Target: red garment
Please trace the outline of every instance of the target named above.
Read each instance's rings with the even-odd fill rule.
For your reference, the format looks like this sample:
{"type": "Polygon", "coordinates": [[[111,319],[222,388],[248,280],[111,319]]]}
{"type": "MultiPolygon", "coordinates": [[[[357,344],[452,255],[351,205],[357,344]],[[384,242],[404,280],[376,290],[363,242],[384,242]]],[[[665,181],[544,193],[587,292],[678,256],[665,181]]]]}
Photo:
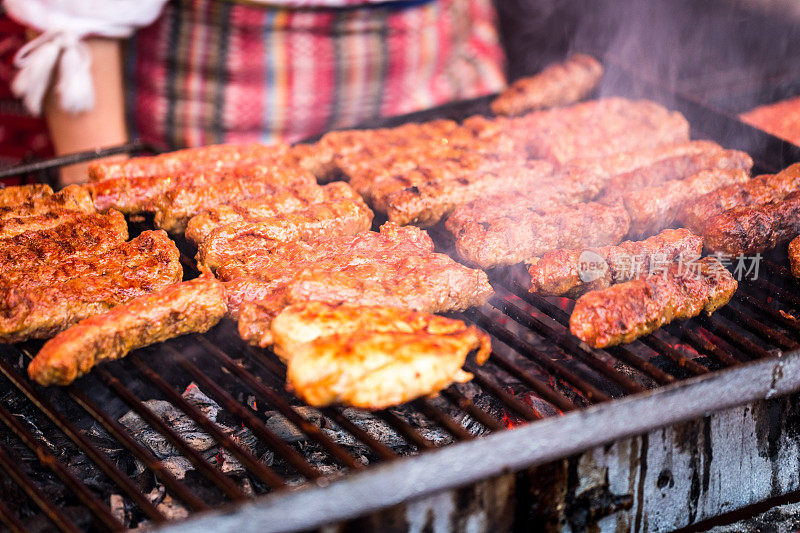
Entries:
{"type": "Polygon", "coordinates": [[[53,151],[44,119],[31,116],[11,93],[10,85],[15,73],[13,58],[16,52],[25,42],[25,28],[0,13],[0,167],[12,166],[26,159],[35,159],[53,156],[53,151]]]}
{"type": "Polygon", "coordinates": [[[187,0],[169,3],[158,22],[138,33],[131,44],[128,66],[129,113],[133,134],[158,145],[173,147],[259,140],[293,142],[330,129],[352,126],[376,117],[407,113],[451,101],[476,97],[499,90],[504,84],[502,51],[498,40],[491,0],[440,0],[426,3],[377,5],[344,9],[285,9],[212,0],[187,0]]]}

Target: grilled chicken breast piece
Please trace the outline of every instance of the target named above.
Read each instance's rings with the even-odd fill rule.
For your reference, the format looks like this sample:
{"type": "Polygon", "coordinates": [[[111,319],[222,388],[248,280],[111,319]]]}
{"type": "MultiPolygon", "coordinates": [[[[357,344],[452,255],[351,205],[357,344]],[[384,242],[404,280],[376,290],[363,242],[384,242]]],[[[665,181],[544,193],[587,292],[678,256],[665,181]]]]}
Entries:
{"type": "Polygon", "coordinates": [[[476,358],[481,365],[488,357],[491,349],[488,335],[460,321],[423,313],[387,307],[367,307],[314,302],[286,308],[274,324],[276,348],[287,360],[287,387],[311,405],[322,406],[337,403],[368,409],[382,409],[437,392],[455,382],[467,382],[472,376],[461,369],[470,351],[478,350],[476,358]]]}
{"type": "Polygon", "coordinates": [[[92,367],[102,362],[121,358],[136,349],[192,332],[205,332],[219,322],[226,312],[224,286],[211,275],[207,274],[193,280],[175,284],[117,306],[105,313],[84,319],[45,343],[28,367],[29,377],[42,385],[67,385],[90,371],[92,367]]]}

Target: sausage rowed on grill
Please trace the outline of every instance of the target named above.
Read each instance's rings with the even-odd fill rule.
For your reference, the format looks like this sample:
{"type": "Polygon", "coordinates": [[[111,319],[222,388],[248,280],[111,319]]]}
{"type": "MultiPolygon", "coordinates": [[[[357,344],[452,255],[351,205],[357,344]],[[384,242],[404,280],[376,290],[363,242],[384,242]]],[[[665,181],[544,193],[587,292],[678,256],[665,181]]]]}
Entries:
{"type": "Polygon", "coordinates": [[[628,231],[629,217],[621,202],[608,205],[594,202],[570,205],[557,205],[552,203],[540,209],[536,208],[538,201],[535,197],[522,199],[517,195],[506,203],[499,202],[486,205],[482,202],[466,206],[456,211],[446,222],[446,228],[454,235],[456,250],[465,261],[483,268],[490,268],[518,263],[559,248],[576,248],[608,245],[619,243],[628,231]]]}
{"type": "Polygon", "coordinates": [[[800,234],[800,190],[778,201],[756,206],[732,208],[709,219],[703,236],[706,249],[710,251],[733,255],[761,253],[791,239],[800,234]]]}
{"type": "Polygon", "coordinates": [[[689,202],[681,208],[677,216],[677,222],[698,234],[703,234],[707,224],[715,216],[720,214],[729,209],[764,204],[780,200],[792,192],[800,190],[800,164],[795,164],[774,175],[764,175],[756,177],[743,184],[734,184],[722,187],[689,202]]]}
{"type": "Polygon", "coordinates": [[[518,115],[527,111],[565,105],[576,102],[587,96],[598,84],[603,74],[603,67],[597,60],[587,54],[574,54],[563,62],[550,65],[534,76],[526,77],[518,80],[500,94],[491,104],[491,110],[498,115],[518,115]]]}
{"type": "Polygon", "coordinates": [[[687,319],[696,316],[702,312],[711,313],[728,302],[739,285],[733,277],[715,257],[706,257],[696,262],[696,266],[674,263],[664,272],[645,276],[601,290],[588,292],[577,300],[570,319],[570,331],[593,348],[603,348],[633,341],[675,320],[687,319]]]}
{"type": "Polygon", "coordinates": [[[532,284],[531,292],[547,295],[576,297],[591,290],[603,289],[614,284],[625,282],[670,263],[682,256],[686,258],[699,258],[702,251],[702,238],[693,234],[688,229],[667,229],[656,235],[641,241],[626,241],[617,246],[610,246],[591,249],[561,249],[546,253],[529,267],[532,284]]]}

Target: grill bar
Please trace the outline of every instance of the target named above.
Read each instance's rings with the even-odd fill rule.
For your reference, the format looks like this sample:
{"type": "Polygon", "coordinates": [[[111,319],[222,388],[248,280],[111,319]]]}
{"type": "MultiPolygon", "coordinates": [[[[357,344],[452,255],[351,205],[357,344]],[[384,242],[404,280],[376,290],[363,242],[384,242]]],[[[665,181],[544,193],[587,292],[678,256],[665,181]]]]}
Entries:
{"type": "Polygon", "coordinates": [[[132,354],[130,358],[133,364],[165,395],[172,404],[178,407],[204,430],[215,439],[215,441],[231,453],[262,481],[273,488],[282,488],[284,484],[282,478],[262,463],[250,453],[241,448],[230,436],[226,435],[211,421],[196,408],[177,393],[159,376],[153,370],[146,366],[137,354],[132,354]]]}
{"type": "MultiPolygon", "coordinates": [[[[48,498],[19,466],[19,462],[12,459],[2,447],[0,447],[0,467],[2,467],[4,473],[8,475],[44,513],[48,518],[57,528],[66,533],[76,533],[80,531],[68,517],[57,507],[48,498]]],[[[13,518],[11,514],[9,509],[9,516],[13,518]]]]}
{"type": "Polygon", "coordinates": [[[583,348],[571,337],[567,333],[553,329],[512,303],[509,297],[492,299],[491,305],[513,319],[518,323],[533,331],[540,333],[543,337],[554,339],[558,346],[566,349],[568,353],[578,358],[581,362],[597,371],[613,382],[627,393],[637,393],[645,390],[642,386],[622,374],[583,348]]]}
{"type": "Polygon", "coordinates": [[[126,475],[122,472],[94,447],[88,441],[64,416],[59,413],[38,393],[34,389],[30,383],[15,372],[11,366],[5,361],[0,358],[0,371],[35,405],[97,465],[153,520],[158,523],[165,521],[165,517],[141,492],[126,475]]]}
{"type": "MultiPolygon", "coordinates": [[[[490,432],[500,432],[509,425],[506,415],[558,429],[552,414],[527,403],[532,394],[563,414],[590,406],[592,413],[605,412],[685,386],[677,381],[694,376],[699,386],[727,378],[709,371],[721,367],[748,371],[747,365],[764,373],[769,361],[760,361],[800,347],[800,322],[790,314],[800,307],[800,298],[790,291],[798,285],[785,266],[764,259],[766,277],[742,282],[734,303],[717,315],[672,324],[634,343],[595,352],[568,334],[570,300],[541,297],[527,292],[523,276],[512,270],[490,274],[498,295],[489,305],[457,315],[492,334],[495,351],[486,365],[480,367],[470,360],[464,367],[475,376],[470,386],[477,388],[493,401],[491,410],[456,385],[442,392],[443,401],[417,400],[400,408],[373,413],[426,459],[442,452],[447,456],[455,453],[429,437],[409,420],[429,420],[442,435],[462,442],[466,452],[492,439],[498,450],[515,435],[496,435],[477,440],[465,427],[463,419],[475,420],[490,432]],[[678,342],[696,350],[701,357],[689,357],[678,342]],[[598,405],[628,394],[638,395],[612,404],[598,405]],[[671,385],[666,391],[647,390],[659,385],[671,385]],[[404,418],[407,412],[419,418],[404,418]]],[[[226,379],[252,392],[303,434],[303,438],[358,480],[369,478],[355,452],[331,438],[295,405],[296,399],[284,391],[285,368],[271,352],[244,346],[237,337],[215,331],[182,339],[192,345],[191,357],[175,341],[134,353],[128,360],[93,372],[107,391],[138,414],[197,467],[197,473],[219,490],[222,500],[244,500],[246,493],[145,407],[142,389],[157,391],[242,462],[248,472],[272,490],[268,498],[291,498],[289,478],[275,466],[267,466],[220,431],[214,423],[179,395],[181,381],[159,374],[150,357],[174,362],[212,398],[228,413],[241,420],[257,439],[307,482],[317,480],[323,485],[323,473],[298,445],[285,441],[264,422],[265,413],[254,410],[213,376],[221,368],[226,379]],[[135,385],[115,376],[132,368],[125,378],[138,380],[135,385]]],[[[190,481],[177,481],[146,447],[134,440],[99,402],[92,401],[84,390],[98,381],[92,378],[67,388],[64,397],[78,405],[163,483],[170,494],[194,511],[215,507],[193,493],[190,481]]],[[[333,407],[315,411],[372,451],[389,470],[401,468],[400,452],[355,423],[350,410],[333,407]]],[[[75,527],[24,472],[4,445],[0,445],[0,465],[61,531],[76,531],[75,527]]],[[[12,385],[25,396],[41,419],[60,420],[66,410],[54,399],[46,405],[27,394],[25,386],[12,380],[12,385]]],[[[86,488],[84,505],[103,523],[97,513],[109,512],[93,489],[86,488]]],[[[11,528],[27,526],[14,513],[13,505],[0,508],[0,518],[11,528]]],[[[181,261],[187,274],[196,273],[190,245],[180,241],[181,261]]],[[[148,515],[144,496],[128,490],[123,491],[144,515],[148,515]]],[[[12,355],[0,353],[0,367],[22,374],[12,355]]],[[[103,462],[101,451],[87,440],[84,452],[94,463],[103,462]]],[[[40,455],[43,470],[57,470],[59,464],[52,455],[40,455]]],[[[46,450],[31,432],[22,444],[35,451],[46,450]]],[[[16,420],[1,404],[0,421],[8,427],[16,420]]],[[[508,447],[504,469],[518,459],[511,451],[522,450],[523,446],[508,447]]],[[[633,421],[626,431],[641,430],[643,422],[633,421]]],[[[716,396],[708,404],[709,409],[723,404],[716,396]]],[[[679,402],[671,413],[689,411],[679,402]]],[[[67,435],[81,448],[79,434],[67,435]]],[[[665,416],[647,424],[670,422],[665,416]]],[[[133,223],[133,228],[150,229],[146,224],[133,223]]],[[[483,469],[477,460],[468,469],[483,469]]],[[[564,417],[576,421],[582,414],[564,417]]],[[[686,386],[687,395],[698,389],[686,386]]],[[[548,450],[546,456],[564,451],[548,450]]]]}
{"type": "MultiPolygon", "coordinates": [[[[248,427],[271,446],[302,475],[309,479],[317,479],[322,475],[293,449],[287,445],[247,408],[235,400],[210,379],[198,370],[191,374],[199,381],[202,388],[210,393],[224,408],[245,421],[248,427]]],[[[171,351],[172,355],[179,352],[171,351]]]]}
{"type": "Polygon", "coordinates": [[[103,368],[97,368],[96,372],[100,379],[120,397],[133,410],[154,429],[163,435],[196,467],[201,471],[224,493],[233,500],[245,500],[246,496],[239,487],[234,484],[231,480],[222,474],[183,439],[159,417],[155,414],[131,392],[121,384],[119,380],[103,368]]]}
{"type": "Polygon", "coordinates": [[[540,352],[537,348],[517,337],[511,332],[497,325],[496,321],[483,310],[470,310],[466,313],[477,322],[483,329],[496,336],[503,342],[538,364],[548,372],[569,383],[585,394],[588,400],[594,403],[611,400],[611,396],[584,380],[568,369],[555,363],[547,355],[540,352]]]}
{"type": "Polygon", "coordinates": [[[28,531],[18,519],[13,515],[8,507],[0,500],[0,522],[6,525],[13,533],[25,533],[28,531]]]}
{"type": "MultiPolygon", "coordinates": [[[[207,342],[203,341],[202,343],[207,352],[215,356],[224,366],[228,370],[235,374],[259,396],[269,404],[277,409],[293,424],[301,431],[324,448],[344,466],[353,469],[360,469],[364,466],[355,460],[348,452],[335,443],[316,426],[294,410],[287,402],[272,390],[265,386],[254,376],[234,363],[226,353],[207,342]]],[[[180,353],[175,352],[180,363],[194,376],[199,380],[204,381],[204,386],[215,389],[220,393],[225,394],[220,388],[212,385],[207,377],[192,363],[180,353]]]]}
{"type": "Polygon", "coordinates": [[[175,478],[152,453],[128,435],[123,428],[75,386],[70,386],[67,393],[109,432],[111,436],[121,443],[166,485],[175,495],[179,499],[194,511],[203,511],[208,510],[209,506],[199,498],[189,489],[175,478]]]}
{"type": "Polygon", "coordinates": [[[123,525],[112,515],[108,507],[104,504],[80,481],[51,453],[47,450],[45,446],[39,443],[38,439],[19,422],[4,406],[0,405],[0,420],[32,451],[37,455],[42,465],[51,470],[81,501],[98,520],[107,528],[115,531],[123,529],[123,525]]]}

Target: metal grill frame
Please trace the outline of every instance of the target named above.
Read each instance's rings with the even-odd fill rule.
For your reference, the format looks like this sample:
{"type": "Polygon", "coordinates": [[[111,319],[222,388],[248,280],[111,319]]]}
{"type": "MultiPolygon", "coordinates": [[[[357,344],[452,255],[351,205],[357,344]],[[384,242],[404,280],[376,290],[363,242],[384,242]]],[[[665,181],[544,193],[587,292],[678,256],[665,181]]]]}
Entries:
{"type": "MultiPolygon", "coordinates": [[[[389,410],[378,415],[424,454],[401,458],[348,421],[337,407],[319,410],[380,455],[384,463],[366,469],[293,409],[281,393],[235,364],[227,354],[201,335],[193,337],[198,345],[277,409],[352,472],[333,482],[306,469],[301,457],[275,435],[257,417],[206,376],[197,366],[168,344],[153,349],[168,350],[205,391],[225,409],[244,420],[256,435],[301,471],[310,482],[298,490],[283,490],[251,500],[153,415],[105,366],[95,370],[94,375],[167,437],[235,504],[213,510],[165,472],[150,452],[137,443],[74,385],[64,390],[153,471],[172,492],[197,513],[184,522],[165,524],[164,531],[203,527],[223,531],[285,531],[312,528],[508,472],[539,465],[603,444],[720,410],[800,390],[800,353],[797,342],[742,313],[736,305],[751,306],[769,315],[768,309],[753,293],[740,289],[736,303],[723,311],[785,352],[778,358],[713,318],[699,320],[700,325],[725,341],[716,345],[680,325],[669,326],[689,335],[689,341],[723,364],[737,363],[737,367],[713,372],[676,351],[656,334],[643,340],[692,376],[681,381],[621,347],[607,350],[614,358],[636,368],[661,386],[647,391],[571,339],[526,313],[519,305],[530,304],[563,324],[565,312],[546,300],[527,293],[524,287],[492,279],[498,294],[488,306],[463,315],[531,359],[560,380],[578,386],[591,406],[578,408],[556,392],[548,399],[546,389],[537,392],[566,414],[542,420],[540,415],[493,383],[484,372],[469,364],[478,384],[531,424],[474,439],[446,414],[425,400],[413,401],[414,407],[459,441],[438,449],[389,410]],[[495,324],[492,315],[496,311],[549,338],[560,349],[622,390],[625,397],[616,399],[538,354],[537,350],[495,324]],[[755,361],[744,363],[723,347],[731,343],[755,361]]],[[[608,72],[629,85],[631,96],[649,97],[687,114],[697,137],[711,137],[730,147],[752,150],[760,145],[759,154],[770,156],[759,161],[764,168],[775,170],[800,159],[800,149],[698,104],[685,96],[666,93],[612,65],[608,72]],[[719,130],[707,132],[695,124],[718,125],[719,130]]],[[[220,434],[212,424],[198,414],[135,353],[127,359],[176,405],[216,438],[217,442],[244,463],[251,474],[276,490],[284,486],[279,476],[220,434]]],[[[106,527],[116,527],[103,504],[56,461],[45,461],[106,527]]],[[[31,387],[0,357],[0,370],[44,412],[51,411],[39,388],[31,387]]],[[[443,397],[471,414],[493,432],[501,425],[452,388],[443,397]]],[[[27,480],[24,471],[6,459],[0,447],[0,463],[37,504],[43,498],[27,480]]],[[[488,98],[426,112],[457,117],[484,110],[488,98]]],[[[45,458],[49,455],[0,405],[0,420],[45,458]]],[[[260,350],[249,349],[249,355],[279,383],[283,369],[260,350]]],[[[130,488],[126,492],[123,479],[117,485],[158,524],[159,515],[130,488]]],[[[55,412],[48,417],[81,447],[81,435],[55,412]]],[[[774,291],[788,303],[800,307],[800,297],[761,281],[760,291],[774,291]]],[[[89,447],[83,449],[114,480],[120,475],[89,447]]],[[[57,508],[50,507],[49,517],[65,530],[73,530],[57,508]]],[[[512,374],[525,374],[495,353],[491,361],[512,374]]],[[[0,516],[12,527],[20,527],[12,512],[0,505],[0,516]]],[[[419,114],[385,121],[383,125],[425,118],[419,114]]],[[[194,262],[184,254],[181,259],[186,270],[194,269],[194,262]]],[[[785,276],[785,268],[771,265],[772,275],[785,276]]]]}

